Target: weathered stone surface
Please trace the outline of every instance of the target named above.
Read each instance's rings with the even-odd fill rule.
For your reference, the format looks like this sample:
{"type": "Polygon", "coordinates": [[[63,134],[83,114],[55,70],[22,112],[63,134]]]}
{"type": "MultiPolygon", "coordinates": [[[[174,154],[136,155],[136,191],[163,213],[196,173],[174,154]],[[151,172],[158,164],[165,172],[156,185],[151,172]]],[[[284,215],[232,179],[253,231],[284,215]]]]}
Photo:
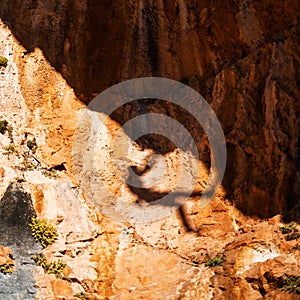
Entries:
{"type": "Polygon", "coordinates": [[[31,258],[35,251],[38,251],[40,248],[32,238],[30,229],[28,225],[31,221],[31,217],[34,217],[35,215],[30,195],[25,192],[20,183],[14,183],[10,185],[0,201],[0,238],[1,244],[12,249],[12,256],[15,261],[14,265],[15,265],[13,272],[6,274],[0,274],[0,298],[15,299],[34,299],[33,295],[36,291],[33,275],[34,264],[31,258]]]}
{"type": "MultiPolygon", "coordinates": [[[[71,111],[64,108],[67,103],[73,107],[72,97],[67,88],[56,82],[62,82],[39,54],[40,49],[51,64],[66,80],[78,97],[88,102],[99,92],[117,82],[132,78],[151,75],[171,78],[188,84],[200,92],[211,104],[221,121],[228,144],[228,167],[224,183],[228,196],[246,213],[268,217],[280,213],[285,213],[296,205],[299,199],[299,148],[298,142],[299,130],[299,81],[299,28],[297,24],[299,17],[299,3],[295,1],[265,1],[263,5],[258,1],[230,1],[225,4],[188,1],[115,1],[111,2],[83,1],[79,3],[52,0],[47,2],[26,0],[21,3],[8,0],[2,3],[1,17],[25,49],[17,57],[19,68],[24,69],[20,75],[22,90],[28,106],[32,111],[33,103],[43,120],[38,120],[48,127],[46,139],[52,139],[45,148],[49,163],[56,166],[67,161],[64,144],[67,148],[73,130],[67,125],[71,111]],[[53,114],[44,117],[46,106],[50,107],[53,114]],[[62,123],[59,114],[65,116],[62,123]],[[50,119],[52,126],[46,122],[50,119]]],[[[179,120],[188,118],[169,106],[167,114],[173,111],[172,117],[179,120]]],[[[128,120],[124,111],[116,117],[118,122],[128,120]]],[[[198,132],[200,151],[206,151],[198,132]]],[[[150,143],[150,147],[157,151],[158,143],[150,143]]],[[[188,128],[191,133],[196,126],[191,122],[188,128]]]]}
{"type": "MultiPolygon", "coordinates": [[[[0,135],[0,193],[2,197],[0,204],[0,244],[12,249],[17,272],[11,275],[0,275],[0,298],[11,299],[73,299],[75,293],[84,292],[92,299],[298,299],[298,295],[285,293],[281,290],[284,276],[299,276],[299,240],[286,241],[280,231],[281,215],[268,220],[245,216],[232,205],[233,203],[246,214],[267,217],[288,212],[286,220],[299,220],[299,100],[299,3],[295,1],[229,1],[225,3],[193,1],[55,1],[19,1],[3,0],[1,4],[0,54],[9,57],[8,66],[0,69],[0,95],[1,119],[6,119],[13,128],[13,132],[0,135]],[[87,103],[102,90],[117,82],[132,78],[153,75],[171,78],[187,84],[198,91],[206,98],[218,115],[225,133],[228,150],[228,167],[222,186],[214,200],[204,209],[200,209],[197,201],[205,184],[210,158],[206,138],[199,125],[184,110],[159,101],[145,101],[144,108],[149,112],[163,112],[185,125],[197,142],[203,167],[199,172],[197,191],[181,209],[168,218],[149,224],[132,225],[109,220],[92,207],[74,178],[72,162],[72,142],[75,129],[84,106],[78,99],[87,103]],[[34,266],[30,256],[40,250],[40,246],[32,240],[27,223],[34,214],[57,226],[59,235],[58,240],[42,252],[51,260],[63,259],[68,265],[65,271],[71,282],[62,281],[34,266]],[[224,255],[223,267],[205,268],[204,263],[219,253],[224,255]],[[34,154],[25,144],[32,139],[36,140],[38,148],[34,154]],[[3,148],[13,142],[17,151],[7,156],[3,148]],[[23,164],[29,161],[35,166],[27,167],[23,164]]],[[[108,121],[106,132],[102,132],[99,166],[103,171],[105,182],[126,201],[146,203],[150,194],[133,191],[116,176],[109,161],[112,139],[120,126],[130,119],[142,113],[141,106],[136,102],[116,111],[108,121]]],[[[151,153],[162,153],[171,169],[165,178],[171,181],[178,177],[179,150],[166,140],[151,137],[135,144],[129,158],[139,173],[146,168],[145,158],[151,153]]],[[[169,190],[171,185],[165,181],[158,186],[158,195],[169,190]]],[[[153,192],[149,198],[158,196],[153,192]]]]}

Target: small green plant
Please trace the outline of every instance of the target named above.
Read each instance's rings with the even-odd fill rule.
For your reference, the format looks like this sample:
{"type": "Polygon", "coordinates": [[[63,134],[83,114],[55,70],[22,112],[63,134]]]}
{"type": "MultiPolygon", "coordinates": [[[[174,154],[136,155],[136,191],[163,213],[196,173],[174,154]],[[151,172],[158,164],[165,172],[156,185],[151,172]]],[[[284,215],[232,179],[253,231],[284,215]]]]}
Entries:
{"type": "Polygon", "coordinates": [[[32,256],[32,258],[37,266],[41,266],[47,274],[53,274],[57,276],[55,277],[62,279],[66,279],[65,275],[63,273],[64,268],[66,267],[66,263],[63,262],[65,261],[59,260],[56,262],[49,262],[45,256],[44,254],[39,253],[39,254],[32,256]]]}
{"type": "Polygon", "coordinates": [[[296,228],[296,225],[294,224],[291,224],[287,225],[280,227],[280,230],[282,234],[285,234],[293,232],[296,228]]]}
{"type": "Polygon", "coordinates": [[[27,171],[32,171],[36,169],[38,167],[31,162],[27,160],[24,160],[23,163],[23,168],[21,168],[22,170],[27,171]]]}
{"type": "Polygon", "coordinates": [[[37,146],[37,145],[35,140],[28,140],[27,143],[27,147],[34,153],[36,152],[37,146]]]}
{"type": "Polygon", "coordinates": [[[223,256],[220,254],[217,255],[213,258],[212,258],[207,262],[205,264],[206,267],[210,267],[221,266],[223,263],[223,256]]]}
{"type": "Polygon", "coordinates": [[[300,294],[300,277],[298,276],[290,276],[285,279],[283,288],[282,288],[284,291],[293,293],[300,294]]]}
{"type": "Polygon", "coordinates": [[[32,223],[28,225],[32,228],[31,229],[32,235],[37,242],[38,242],[45,248],[49,245],[53,243],[54,243],[57,238],[58,234],[56,229],[53,225],[46,222],[46,220],[42,220],[34,218],[32,218],[32,223]]]}
{"type": "Polygon", "coordinates": [[[3,134],[8,130],[8,122],[5,120],[0,120],[0,133],[3,134]]]}
{"type": "Polygon", "coordinates": [[[2,264],[4,265],[0,265],[0,273],[7,274],[12,273],[13,271],[14,264],[2,264]]]}
{"type": "Polygon", "coordinates": [[[42,174],[45,176],[51,179],[58,179],[59,177],[59,175],[58,175],[56,170],[52,169],[46,170],[48,169],[44,170],[43,169],[42,174]]]}
{"type": "Polygon", "coordinates": [[[3,154],[5,155],[9,155],[12,154],[16,152],[15,146],[12,144],[9,145],[3,148],[5,149],[3,150],[7,151],[3,154]]]}
{"type": "Polygon", "coordinates": [[[6,67],[8,62],[8,59],[2,56],[0,56],[0,67],[6,67]]]}
{"type": "Polygon", "coordinates": [[[18,169],[22,171],[32,171],[36,169],[37,169],[37,165],[36,165],[31,162],[27,160],[29,159],[24,158],[24,161],[23,159],[22,165],[15,167],[18,169]]]}
{"type": "Polygon", "coordinates": [[[300,238],[300,231],[299,233],[296,224],[292,224],[294,223],[280,227],[280,229],[281,233],[285,235],[286,242],[287,241],[289,241],[294,240],[300,238]]]}
{"type": "Polygon", "coordinates": [[[13,154],[14,154],[18,157],[20,157],[20,155],[18,151],[15,147],[14,144],[11,143],[11,144],[5,147],[4,146],[5,153],[4,151],[3,155],[7,155],[9,156],[13,154]]]}
{"type": "Polygon", "coordinates": [[[79,292],[81,293],[76,293],[74,296],[74,297],[82,299],[88,299],[88,296],[83,292],[79,292]]]}

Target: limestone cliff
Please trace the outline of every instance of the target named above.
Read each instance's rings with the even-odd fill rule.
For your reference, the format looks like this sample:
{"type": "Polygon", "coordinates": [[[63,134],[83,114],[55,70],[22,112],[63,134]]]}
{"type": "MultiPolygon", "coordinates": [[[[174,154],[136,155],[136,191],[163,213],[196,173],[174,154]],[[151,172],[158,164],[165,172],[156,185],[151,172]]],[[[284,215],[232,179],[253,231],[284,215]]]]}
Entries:
{"type": "MultiPolygon", "coordinates": [[[[8,57],[8,66],[0,68],[0,117],[13,127],[0,134],[1,156],[0,183],[0,245],[11,248],[11,258],[6,258],[10,250],[0,247],[0,258],[5,257],[4,263],[13,261],[16,269],[10,274],[0,274],[0,299],[74,299],[76,293],[83,292],[92,299],[297,299],[298,295],[285,293],[282,289],[286,277],[299,276],[299,239],[288,240],[280,230],[283,221],[299,222],[300,172],[299,114],[300,110],[299,1],[257,1],[253,0],[207,1],[179,0],[174,1],[148,0],[110,1],[2,0],[0,14],[0,55],[8,57]],[[85,106],[100,92],[114,84],[129,79],[144,76],[159,76],[177,80],[200,92],[217,114],[225,134],[228,153],[227,167],[222,186],[212,203],[203,210],[197,206],[198,191],[183,208],[168,218],[149,224],[134,226],[110,220],[94,209],[76,181],[72,164],[72,141],[78,121],[85,106]],[[67,263],[66,274],[68,281],[47,274],[29,258],[41,249],[30,236],[27,225],[34,215],[56,225],[59,239],[43,251],[50,260],[62,259],[67,263]],[[219,253],[223,255],[223,265],[213,268],[205,267],[204,263],[219,253]]],[[[145,101],[144,108],[149,112],[161,112],[184,124],[196,141],[203,165],[209,168],[209,147],[202,129],[184,110],[167,103],[145,101]]],[[[167,140],[150,138],[139,141],[130,159],[143,169],[142,158],[149,151],[162,154],[173,168],[166,178],[176,177],[177,151],[167,140]]],[[[100,153],[104,158],[109,156],[111,139],[115,131],[127,121],[141,113],[141,107],[135,102],[118,110],[111,116],[100,153]]],[[[121,193],[124,199],[138,201],[148,199],[150,195],[137,193],[122,185],[121,193]]],[[[111,166],[105,159],[100,163],[109,185],[120,187],[118,180],[108,181],[116,175],[110,174],[111,166]]],[[[160,192],[168,190],[167,179],[160,192]]]]}
{"type": "MultiPolygon", "coordinates": [[[[221,121],[227,139],[229,156],[227,172],[224,184],[229,196],[245,213],[256,214],[266,217],[292,209],[299,199],[299,100],[299,24],[299,3],[295,1],[229,1],[225,3],[206,1],[105,1],[2,1],[1,16],[16,38],[25,47],[21,63],[25,63],[35,49],[40,49],[51,64],[66,80],[80,99],[87,102],[105,88],[123,80],[144,76],[162,76],[186,83],[201,93],[211,104],[221,121]]],[[[23,85],[25,99],[31,102],[33,89],[24,80],[23,85]]],[[[116,118],[119,122],[127,116],[116,118]]]]}

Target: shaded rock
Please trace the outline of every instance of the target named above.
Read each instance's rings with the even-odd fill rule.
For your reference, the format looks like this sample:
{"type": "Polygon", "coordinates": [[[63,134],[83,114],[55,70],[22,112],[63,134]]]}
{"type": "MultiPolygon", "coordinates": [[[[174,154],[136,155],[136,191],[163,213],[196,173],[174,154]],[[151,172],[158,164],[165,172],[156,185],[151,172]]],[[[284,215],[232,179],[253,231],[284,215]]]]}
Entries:
{"type": "Polygon", "coordinates": [[[7,189],[0,202],[0,243],[11,248],[13,252],[13,257],[16,264],[16,271],[5,275],[0,273],[0,298],[5,296],[5,299],[34,299],[32,291],[34,291],[35,281],[33,277],[34,262],[31,260],[31,256],[41,248],[34,240],[31,235],[31,231],[28,225],[31,221],[31,218],[36,216],[32,204],[30,195],[24,191],[21,183],[12,183],[7,189]]]}
{"type": "MultiPolygon", "coordinates": [[[[228,196],[245,214],[269,217],[295,209],[299,211],[297,204],[300,198],[299,149],[299,83],[299,25],[299,3],[295,1],[268,0],[263,4],[241,0],[222,3],[186,1],[143,1],[111,2],[83,1],[79,4],[67,1],[52,0],[47,2],[27,0],[22,2],[6,0],[2,3],[1,16],[16,38],[25,48],[25,54],[17,57],[18,66],[24,70],[21,79],[24,97],[31,110],[47,105],[54,113],[43,117],[43,122],[49,126],[48,119],[59,119],[58,107],[67,116],[70,112],[64,108],[62,97],[48,82],[53,83],[60,79],[52,73],[57,70],[74,90],[77,97],[88,103],[100,92],[117,82],[144,76],[161,76],[184,82],[201,93],[214,109],[221,122],[228,145],[228,167],[223,182],[228,196]],[[32,54],[43,53],[54,69],[49,68],[41,56],[37,55],[38,78],[30,71],[35,69],[32,54]],[[52,96],[48,97],[31,89],[33,77],[37,88],[52,96]],[[32,102],[32,98],[40,99],[32,102]],[[31,67],[26,67],[27,62],[31,67]]],[[[140,111],[152,112],[157,109],[184,124],[195,137],[203,160],[209,165],[209,147],[200,127],[191,116],[177,107],[151,100],[143,109],[135,103],[121,109],[112,116],[114,120],[121,124],[140,111]]],[[[70,147],[72,129],[59,120],[53,128],[49,128],[48,137],[47,158],[52,165],[59,165],[69,159],[64,147],[70,147]],[[61,148],[62,140],[65,146],[61,148]]],[[[163,139],[156,141],[149,138],[143,144],[155,151],[170,151],[170,144],[163,139]]],[[[299,213],[293,212],[289,218],[296,218],[299,213]]],[[[67,101],[73,103],[70,96],[67,101]]]]}
{"type": "MultiPolygon", "coordinates": [[[[56,181],[44,177],[40,171],[15,171],[19,159],[1,157],[4,167],[0,170],[1,192],[6,190],[8,182],[19,176],[26,179],[26,189],[31,192],[38,216],[47,219],[58,226],[59,240],[44,251],[50,259],[63,258],[68,263],[67,274],[72,280],[70,286],[39,268],[35,274],[39,299],[72,298],[75,292],[84,290],[96,299],[130,299],[157,298],[162,295],[166,299],[291,299],[295,296],[281,291],[284,275],[298,275],[299,249],[298,240],[286,241],[277,228],[282,225],[279,217],[270,221],[244,217],[230,203],[234,204],[247,215],[258,215],[261,219],[281,213],[286,215],[286,221],[299,220],[299,64],[299,1],[266,0],[258,1],[231,0],[226,2],[181,0],[171,1],[111,1],[3,0],[1,4],[1,36],[0,51],[11,56],[6,70],[1,70],[0,95],[2,114],[10,119],[19,132],[13,136],[21,150],[25,132],[34,133],[39,147],[36,156],[45,166],[56,167],[62,176],[73,178],[71,162],[72,139],[78,120],[79,110],[85,106],[78,99],[87,103],[100,92],[115,83],[142,76],[161,76],[174,79],[189,85],[204,96],[218,115],[226,137],[228,153],[228,165],[222,187],[215,200],[202,211],[196,202],[201,195],[210,164],[210,153],[206,135],[190,114],[179,107],[153,99],[140,103],[135,102],[114,112],[108,122],[107,134],[103,135],[99,169],[109,174],[110,143],[117,129],[130,119],[146,112],[164,113],[183,124],[196,140],[205,171],[199,174],[198,189],[181,211],[164,220],[134,227],[108,220],[89,206],[77,183],[71,186],[69,179],[60,178],[56,181]],[[224,254],[224,264],[210,270],[202,265],[218,253],[224,254]]],[[[0,299],[30,299],[36,290],[31,275],[32,264],[30,253],[39,249],[32,239],[27,224],[34,213],[29,196],[19,184],[9,186],[0,203],[0,243],[12,248],[17,267],[17,273],[0,277],[0,299]]],[[[137,170],[141,172],[146,168],[139,159],[147,152],[164,153],[171,167],[167,178],[176,179],[179,173],[177,148],[165,139],[151,136],[138,141],[139,153],[135,162],[137,170]]],[[[152,201],[155,194],[137,193],[124,184],[121,189],[115,173],[105,177],[105,182],[118,192],[124,199],[132,201],[152,201]]],[[[2,145],[10,143],[9,136],[1,136],[2,145]]],[[[171,188],[165,180],[164,190],[171,188]]],[[[98,201],[106,200],[101,194],[98,201]]]]}

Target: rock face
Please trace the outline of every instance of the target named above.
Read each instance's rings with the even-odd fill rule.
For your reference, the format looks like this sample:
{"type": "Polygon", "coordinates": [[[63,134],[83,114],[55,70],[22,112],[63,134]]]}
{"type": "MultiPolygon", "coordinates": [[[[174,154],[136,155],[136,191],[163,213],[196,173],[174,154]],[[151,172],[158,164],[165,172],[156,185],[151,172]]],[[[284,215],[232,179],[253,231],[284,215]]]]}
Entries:
{"type": "Polygon", "coordinates": [[[9,264],[15,265],[14,264],[14,262],[11,257],[12,257],[12,253],[11,249],[1,246],[0,249],[0,265],[9,264]]]}
{"type": "MultiPolygon", "coordinates": [[[[186,83],[201,93],[215,110],[221,122],[228,144],[228,166],[224,184],[228,195],[244,213],[266,217],[292,209],[299,199],[299,100],[299,29],[299,3],[295,1],[244,1],[230,1],[223,4],[188,1],[112,1],[83,1],[79,3],[52,0],[47,2],[26,0],[21,2],[8,0],[2,2],[1,16],[21,44],[25,47],[23,61],[36,49],[40,48],[53,67],[62,74],[79,98],[88,102],[99,92],[117,82],[143,76],[162,76],[186,83]]],[[[173,108],[175,118],[181,115],[173,108]]],[[[191,123],[189,130],[196,125],[191,123]]],[[[156,151],[156,144],[151,147],[156,151]]],[[[204,150],[199,143],[200,151],[204,150]]]]}
{"type": "Polygon", "coordinates": [[[12,271],[10,275],[1,274],[0,285],[1,283],[1,290],[0,294],[1,298],[12,299],[34,299],[34,293],[37,291],[35,287],[35,281],[33,275],[34,264],[30,256],[40,249],[33,239],[28,225],[31,221],[31,218],[35,216],[35,212],[32,203],[30,195],[24,191],[20,183],[12,183],[7,189],[0,202],[0,235],[1,245],[8,246],[12,249],[11,257],[15,258],[17,271],[12,271]]]}
{"type": "MultiPolygon", "coordinates": [[[[282,220],[299,222],[300,177],[299,116],[300,79],[299,1],[241,1],[211,2],[186,0],[166,1],[146,0],[112,1],[2,0],[0,12],[0,54],[8,58],[8,66],[0,69],[0,120],[6,119],[12,128],[0,134],[0,245],[11,248],[16,270],[10,274],[0,274],[0,299],[74,299],[76,293],[84,292],[91,299],[299,299],[298,294],[288,294],[282,290],[286,277],[299,276],[299,238],[289,240],[280,231],[282,220]],[[132,189],[120,181],[110,162],[113,139],[118,129],[130,119],[146,112],[163,113],[182,123],[195,139],[200,153],[201,165],[197,189],[184,206],[167,218],[147,224],[134,225],[109,219],[95,209],[75,179],[72,161],[72,144],[75,130],[83,109],[99,92],[118,82],[142,76],[162,76],[182,82],[200,92],[217,114],[225,134],[228,153],[227,170],[221,187],[211,204],[200,210],[197,200],[205,184],[210,163],[209,148],[205,134],[190,114],[179,107],[157,100],[136,101],[115,111],[101,135],[98,164],[106,184],[127,201],[145,203],[168,191],[179,173],[180,151],[164,138],[151,136],[140,140],[126,154],[139,174],[147,171],[146,157],[152,154],[162,154],[169,168],[164,180],[153,193],[132,189]],[[50,261],[62,259],[68,264],[64,271],[69,281],[59,279],[33,264],[29,257],[42,249],[31,237],[28,225],[31,215],[44,219],[56,226],[59,235],[56,242],[42,251],[50,261]],[[203,264],[218,254],[223,254],[223,265],[211,268],[203,264]],[[37,148],[28,147],[34,141],[37,148]]],[[[0,260],[10,261],[6,250],[0,247],[0,260]]],[[[296,224],[295,233],[300,230],[296,224]]]]}

